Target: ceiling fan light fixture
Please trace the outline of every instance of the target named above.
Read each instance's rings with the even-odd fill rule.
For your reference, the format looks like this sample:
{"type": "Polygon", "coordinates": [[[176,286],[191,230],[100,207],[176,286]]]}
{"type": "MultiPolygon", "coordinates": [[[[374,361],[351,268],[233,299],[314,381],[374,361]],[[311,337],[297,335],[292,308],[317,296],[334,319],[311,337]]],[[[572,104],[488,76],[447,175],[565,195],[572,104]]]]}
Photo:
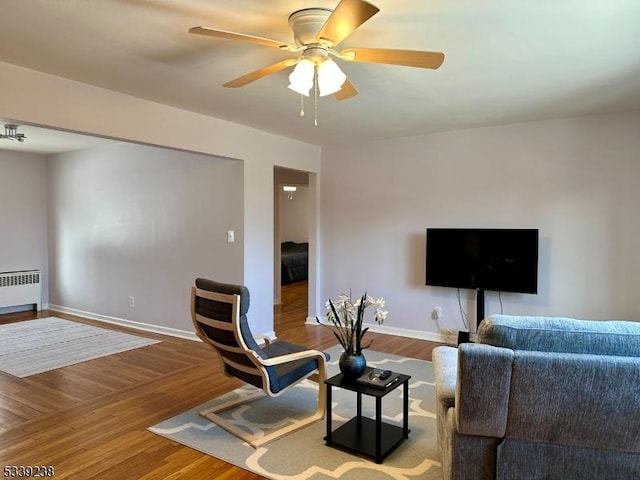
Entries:
{"type": "Polygon", "coordinates": [[[333,94],[341,89],[346,80],[346,76],[332,59],[327,59],[318,65],[318,78],[319,96],[324,96],[333,94]]]}
{"type": "Polygon", "coordinates": [[[303,58],[295,67],[291,74],[289,76],[289,83],[288,88],[302,95],[309,96],[311,88],[313,87],[314,79],[314,71],[315,67],[313,62],[309,59],[303,58]]]}

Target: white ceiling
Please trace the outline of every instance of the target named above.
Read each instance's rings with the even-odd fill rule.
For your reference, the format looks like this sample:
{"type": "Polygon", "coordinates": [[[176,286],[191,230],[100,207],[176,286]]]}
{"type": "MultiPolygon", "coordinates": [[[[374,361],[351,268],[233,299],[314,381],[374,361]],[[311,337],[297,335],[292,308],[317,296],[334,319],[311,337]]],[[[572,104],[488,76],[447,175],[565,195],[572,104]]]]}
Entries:
{"type": "MultiPolygon", "coordinates": [[[[300,97],[286,88],[288,71],[276,73],[236,90],[222,87],[223,82],[292,56],[286,52],[253,44],[187,34],[188,28],[199,25],[293,42],[287,19],[294,10],[311,7],[334,8],[338,0],[27,0],[2,2],[0,14],[0,61],[11,63],[231,121],[319,145],[421,134],[425,133],[593,113],[640,109],[640,0],[370,0],[381,10],[338,47],[371,47],[442,51],[447,57],[439,70],[372,64],[340,62],[341,67],[361,93],[343,102],[327,96],[318,100],[319,126],[313,126],[313,102],[307,101],[305,118],[299,117],[300,97]]],[[[0,149],[9,142],[0,139],[0,149]]]]}

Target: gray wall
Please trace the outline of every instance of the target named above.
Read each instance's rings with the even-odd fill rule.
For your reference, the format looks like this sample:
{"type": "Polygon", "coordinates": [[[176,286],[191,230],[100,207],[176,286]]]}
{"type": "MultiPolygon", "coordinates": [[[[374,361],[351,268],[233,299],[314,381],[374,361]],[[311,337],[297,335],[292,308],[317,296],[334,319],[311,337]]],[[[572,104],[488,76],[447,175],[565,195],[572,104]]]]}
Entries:
{"type": "Polygon", "coordinates": [[[50,156],[49,161],[49,255],[51,266],[50,303],[70,309],[192,332],[189,305],[190,286],[197,275],[242,283],[243,271],[243,167],[242,162],[160,148],[123,143],[118,145],[50,156]],[[237,243],[226,243],[226,230],[235,230],[237,243]],[[135,296],[135,307],[128,306],[129,296],[135,296]]]}
{"type": "MultiPolygon", "coordinates": [[[[352,289],[355,295],[367,290],[371,295],[386,297],[390,313],[385,327],[434,333],[439,329],[430,314],[434,306],[442,306],[445,327],[463,328],[455,289],[425,287],[425,227],[525,227],[540,228],[539,295],[502,294],[505,314],[565,315],[593,319],[621,318],[640,321],[640,254],[638,250],[640,190],[637,183],[640,176],[640,112],[547,121],[429,135],[323,149],[321,187],[322,209],[322,282],[320,300],[352,289]]],[[[463,306],[475,326],[475,291],[462,290],[463,306]]],[[[501,312],[497,294],[488,292],[486,314],[501,312]]]]}
{"type": "MultiPolygon", "coordinates": [[[[252,323],[256,332],[268,332],[272,327],[274,247],[273,243],[274,165],[315,173],[310,184],[310,200],[322,217],[314,217],[310,229],[315,244],[322,234],[318,264],[311,265],[312,274],[323,280],[319,296],[311,292],[311,310],[322,314],[325,297],[352,288],[388,298],[390,314],[386,326],[432,333],[437,329],[429,314],[435,303],[443,307],[444,319],[454,326],[459,322],[455,294],[447,290],[424,287],[424,229],[431,225],[539,226],[542,235],[540,295],[504,295],[505,312],[568,314],[588,318],[640,318],[640,309],[634,295],[639,289],[637,243],[640,219],[636,213],[640,116],[635,114],[587,117],[431,135],[322,149],[322,173],[320,169],[320,148],[216,119],[0,62],[0,76],[15,88],[0,91],[0,116],[18,121],[205,153],[243,161],[244,281],[252,291],[252,323]]],[[[464,306],[473,313],[473,295],[463,291],[464,306]]],[[[499,309],[496,297],[489,297],[487,312],[499,309]]]]}
{"type": "MultiPolygon", "coordinates": [[[[307,173],[280,168],[276,168],[274,172],[274,183],[275,191],[274,195],[277,232],[276,240],[282,241],[309,242],[309,220],[310,216],[309,209],[309,190],[308,185],[309,181],[307,173]],[[282,190],[285,185],[294,186],[298,189],[292,194],[292,198],[289,198],[288,193],[282,190]]],[[[276,249],[279,248],[279,242],[276,242],[276,249]]]]}
{"type": "MultiPolygon", "coordinates": [[[[243,281],[251,291],[251,309],[249,320],[255,333],[269,333],[273,331],[274,224],[273,171],[275,166],[318,173],[320,168],[320,147],[272,134],[219,119],[161,104],[17,66],[0,62],[0,78],[12,89],[0,89],[0,117],[20,123],[52,127],[65,130],[213,155],[220,158],[237,159],[243,162],[243,220],[244,264],[243,281]]],[[[314,217],[310,223],[310,230],[317,239],[318,218],[314,217]]],[[[310,182],[311,202],[317,203],[316,183],[310,182]]],[[[316,304],[314,290],[310,294],[312,306],[316,304]]],[[[312,259],[310,269],[315,276],[316,266],[312,259]]]]}
{"type": "MultiPolygon", "coordinates": [[[[46,157],[42,155],[4,150],[0,150],[0,272],[33,269],[41,269],[43,276],[43,304],[47,304],[47,273],[48,269],[47,248],[47,167],[46,157]]],[[[1,309],[0,313],[8,311],[13,309],[1,309]]]]}

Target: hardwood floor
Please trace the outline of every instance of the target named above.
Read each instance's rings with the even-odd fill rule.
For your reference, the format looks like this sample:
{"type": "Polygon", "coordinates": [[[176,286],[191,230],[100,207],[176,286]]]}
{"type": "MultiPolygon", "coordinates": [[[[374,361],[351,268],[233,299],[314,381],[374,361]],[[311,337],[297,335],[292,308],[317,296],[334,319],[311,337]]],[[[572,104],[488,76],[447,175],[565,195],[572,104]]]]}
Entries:
{"type": "MultiPolygon", "coordinates": [[[[198,342],[109,326],[115,329],[163,340],[158,344],[90,361],[21,379],[0,372],[0,468],[7,466],[54,466],[56,478],[89,479],[226,479],[253,480],[261,477],[148,432],[146,428],[241,385],[239,381],[225,377],[220,371],[218,360],[213,351],[198,342]]],[[[307,285],[303,282],[283,287],[282,304],[275,307],[275,331],[281,339],[324,350],[337,343],[329,329],[314,325],[305,325],[307,285]]],[[[436,343],[368,332],[367,337],[374,340],[373,349],[380,351],[429,360],[436,343]]],[[[44,311],[0,315],[0,324],[50,316],[55,316],[106,327],[105,324],[58,313],[44,311]]]]}

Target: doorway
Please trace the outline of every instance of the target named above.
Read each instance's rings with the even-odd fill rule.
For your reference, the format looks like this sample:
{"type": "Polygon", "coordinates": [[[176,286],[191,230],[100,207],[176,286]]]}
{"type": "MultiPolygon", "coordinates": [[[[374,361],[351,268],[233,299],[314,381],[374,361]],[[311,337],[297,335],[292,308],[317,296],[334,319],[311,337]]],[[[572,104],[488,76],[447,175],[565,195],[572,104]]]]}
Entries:
{"type": "Polygon", "coordinates": [[[315,286],[312,270],[311,252],[315,252],[312,223],[310,220],[314,218],[315,204],[311,197],[315,194],[310,187],[309,173],[275,166],[274,171],[274,300],[277,312],[286,312],[302,322],[306,321],[309,310],[309,294],[315,286]]]}

